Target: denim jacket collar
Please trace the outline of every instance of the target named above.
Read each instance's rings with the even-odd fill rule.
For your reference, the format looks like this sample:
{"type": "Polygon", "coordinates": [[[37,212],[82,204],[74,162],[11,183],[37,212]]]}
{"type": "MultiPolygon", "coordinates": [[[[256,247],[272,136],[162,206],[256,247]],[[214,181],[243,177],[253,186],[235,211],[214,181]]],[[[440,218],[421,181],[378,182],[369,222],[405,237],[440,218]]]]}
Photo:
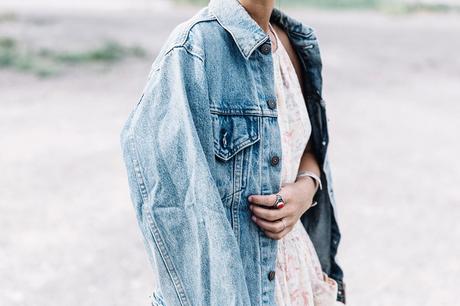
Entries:
{"type": "Polygon", "coordinates": [[[249,58],[254,50],[269,38],[268,34],[259,26],[240,3],[238,0],[211,0],[208,7],[215,16],[222,27],[226,29],[231,35],[245,59],[249,58]]]}
{"type": "MultiPolygon", "coordinates": [[[[222,27],[226,29],[231,35],[245,59],[249,59],[253,51],[270,38],[245,9],[238,0],[210,0],[208,7],[222,27]]],[[[302,23],[287,15],[277,8],[273,8],[270,21],[277,23],[289,33],[293,32],[299,34],[304,38],[310,38],[313,34],[313,30],[302,23]]]]}
{"type": "Polygon", "coordinates": [[[313,39],[314,37],[313,29],[307,26],[301,22],[284,13],[284,12],[277,8],[273,8],[272,15],[271,13],[270,21],[277,24],[283,28],[289,33],[294,33],[299,35],[303,38],[313,39]]]}

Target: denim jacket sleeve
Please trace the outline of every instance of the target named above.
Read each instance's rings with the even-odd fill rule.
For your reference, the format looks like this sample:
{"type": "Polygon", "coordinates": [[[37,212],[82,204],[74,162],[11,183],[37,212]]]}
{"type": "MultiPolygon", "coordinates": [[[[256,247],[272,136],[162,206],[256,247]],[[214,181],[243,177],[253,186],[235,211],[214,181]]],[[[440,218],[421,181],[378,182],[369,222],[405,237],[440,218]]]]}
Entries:
{"type": "Polygon", "coordinates": [[[155,60],[141,99],[126,123],[121,134],[121,141],[129,182],[131,197],[153,270],[159,281],[155,290],[161,290],[166,305],[249,305],[249,295],[245,281],[240,251],[230,223],[226,217],[221,198],[210,170],[215,157],[212,153],[211,121],[206,78],[201,57],[180,46],[176,46],[155,60]]]}

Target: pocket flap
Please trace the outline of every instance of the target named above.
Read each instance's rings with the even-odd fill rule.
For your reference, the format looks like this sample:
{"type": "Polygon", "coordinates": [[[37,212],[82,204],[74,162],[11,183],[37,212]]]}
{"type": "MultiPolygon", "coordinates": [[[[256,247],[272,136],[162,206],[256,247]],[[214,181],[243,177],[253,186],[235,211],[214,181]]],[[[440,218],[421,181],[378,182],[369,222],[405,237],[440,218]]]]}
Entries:
{"type": "Polygon", "coordinates": [[[216,156],[223,160],[228,160],[230,159],[241,150],[248,146],[255,143],[260,139],[259,128],[260,117],[252,115],[218,114],[212,114],[214,142],[214,149],[216,156]]]}

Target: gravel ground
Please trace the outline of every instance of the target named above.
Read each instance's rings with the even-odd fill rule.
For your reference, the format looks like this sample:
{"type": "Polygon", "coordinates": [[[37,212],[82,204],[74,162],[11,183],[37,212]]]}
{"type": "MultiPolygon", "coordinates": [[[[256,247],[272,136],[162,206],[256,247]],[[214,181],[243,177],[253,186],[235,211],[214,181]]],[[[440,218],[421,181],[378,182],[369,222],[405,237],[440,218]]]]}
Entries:
{"type": "MultiPolygon", "coordinates": [[[[99,65],[74,65],[57,76],[42,78],[12,70],[0,70],[0,225],[0,305],[84,306],[89,305],[147,305],[152,279],[130,200],[119,144],[119,132],[129,112],[137,102],[153,58],[174,25],[192,15],[196,9],[181,8],[170,10],[77,13],[36,11],[18,12],[15,18],[0,21],[0,37],[13,37],[32,46],[74,50],[94,47],[104,40],[113,39],[127,45],[137,44],[148,50],[144,59],[130,58],[108,67],[99,65]]],[[[324,64],[324,95],[328,105],[331,139],[330,151],[343,238],[339,258],[346,275],[350,306],[423,306],[456,305],[457,278],[460,273],[460,194],[458,186],[460,175],[460,142],[457,134],[460,130],[460,16],[444,14],[386,15],[369,12],[331,12],[310,10],[288,12],[315,28],[321,44],[324,64]]]]}

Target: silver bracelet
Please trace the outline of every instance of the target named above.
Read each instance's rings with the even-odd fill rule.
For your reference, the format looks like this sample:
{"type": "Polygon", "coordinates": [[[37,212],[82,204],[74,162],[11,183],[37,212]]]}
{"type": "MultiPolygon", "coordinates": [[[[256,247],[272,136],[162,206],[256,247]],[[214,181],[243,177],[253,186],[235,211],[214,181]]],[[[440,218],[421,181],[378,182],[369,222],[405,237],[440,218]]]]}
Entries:
{"type": "Polygon", "coordinates": [[[316,185],[316,190],[318,190],[318,186],[321,191],[322,189],[322,185],[321,180],[314,172],[308,171],[301,171],[297,174],[296,178],[306,176],[310,177],[315,181],[316,185]]]}

